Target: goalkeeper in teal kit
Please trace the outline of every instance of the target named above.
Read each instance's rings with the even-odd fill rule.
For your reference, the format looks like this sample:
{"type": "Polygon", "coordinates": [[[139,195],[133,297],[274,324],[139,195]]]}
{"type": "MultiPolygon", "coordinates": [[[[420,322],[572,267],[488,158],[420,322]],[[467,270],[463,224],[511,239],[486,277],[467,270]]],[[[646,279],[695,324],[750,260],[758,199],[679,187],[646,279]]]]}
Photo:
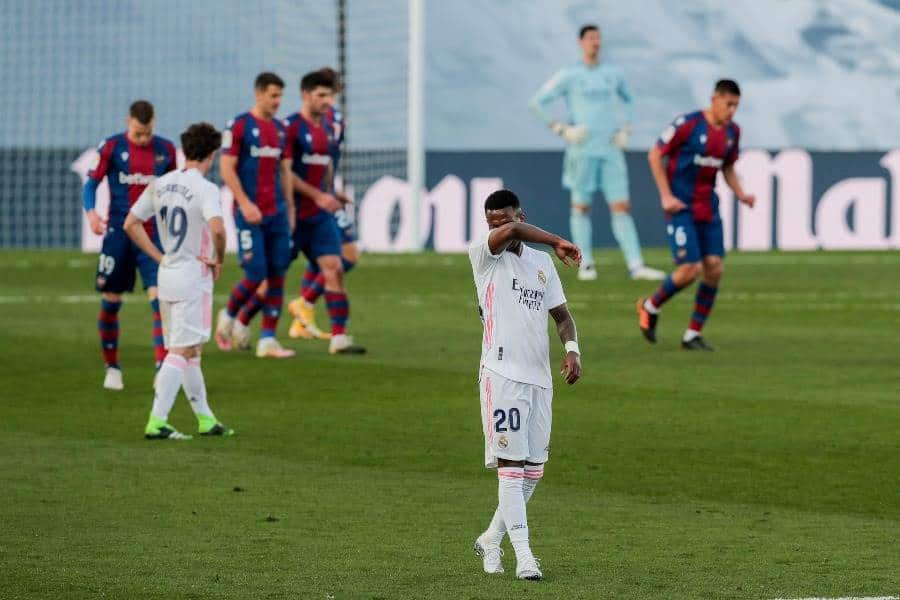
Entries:
{"type": "Polygon", "coordinates": [[[562,180],[563,187],[571,191],[570,229],[573,242],[581,249],[583,260],[578,279],[587,280],[596,279],[597,275],[592,254],[592,237],[590,213],[592,198],[596,191],[602,191],[610,209],[613,234],[624,255],[630,275],[633,279],[663,280],[665,273],[644,265],[637,229],[630,213],[628,180],[623,149],[628,143],[633,112],[633,101],[620,69],[600,60],[601,35],[597,25],[586,25],[580,29],[580,43],[583,53],[582,63],[562,69],[538,91],[529,104],[532,111],[566,142],[562,180]],[[547,114],[547,107],[558,98],[564,98],[572,123],[565,123],[555,120],[547,114]],[[621,116],[617,108],[617,97],[621,104],[621,116]]]}

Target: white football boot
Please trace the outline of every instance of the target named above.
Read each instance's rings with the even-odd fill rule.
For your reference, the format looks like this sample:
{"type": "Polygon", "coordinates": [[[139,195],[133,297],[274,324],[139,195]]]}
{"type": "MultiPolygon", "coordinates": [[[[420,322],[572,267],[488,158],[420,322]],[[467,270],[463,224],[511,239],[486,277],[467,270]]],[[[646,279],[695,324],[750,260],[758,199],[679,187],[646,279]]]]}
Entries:
{"type": "Polygon", "coordinates": [[[632,280],[641,280],[660,281],[666,279],[666,272],[642,265],[630,271],[630,276],[632,280]]]}
{"type": "Polygon", "coordinates": [[[516,576],[518,579],[538,581],[542,579],[543,575],[540,566],[540,560],[531,555],[517,563],[516,576]]]}
{"type": "Polygon", "coordinates": [[[283,348],[276,338],[272,337],[263,337],[258,340],[256,351],[257,358],[288,358],[295,356],[295,350],[283,348]]]}
{"type": "Polygon", "coordinates": [[[251,331],[249,326],[243,324],[240,320],[235,319],[232,325],[231,334],[231,339],[234,346],[235,347],[240,350],[249,350],[251,347],[251,331]]]}
{"type": "Polygon", "coordinates": [[[114,367],[107,367],[103,385],[104,389],[114,390],[118,391],[123,389],[124,387],[122,371],[118,368],[114,367]]]}
{"type": "Polygon", "coordinates": [[[483,561],[483,569],[485,573],[492,574],[503,574],[504,570],[501,559],[504,553],[500,546],[500,542],[486,532],[478,537],[474,543],[474,551],[476,555],[482,557],[483,561]]]}
{"type": "Polygon", "coordinates": [[[217,323],[215,333],[215,341],[221,351],[230,351],[232,348],[232,330],[235,319],[229,316],[226,309],[222,308],[218,314],[217,323]]]}
{"type": "Polygon", "coordinates": [[[582,281],[591,281],[596,280],[598,276],[596,268],[594,264],[582,264],[578,272],[578,279],[582,281]]]}

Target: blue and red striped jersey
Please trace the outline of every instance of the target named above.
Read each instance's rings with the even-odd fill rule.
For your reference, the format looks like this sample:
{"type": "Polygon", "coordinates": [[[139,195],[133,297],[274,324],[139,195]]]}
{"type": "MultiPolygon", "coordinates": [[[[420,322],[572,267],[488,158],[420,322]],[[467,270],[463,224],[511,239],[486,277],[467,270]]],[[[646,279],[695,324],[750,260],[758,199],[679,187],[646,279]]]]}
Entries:
{"type": "MultiPolygon", "coordinates": [[[[325,118],[320,124],[309,121],[298,112],[291,115],[284,121],[288,131],[288,139],[294,156],[293,171],[303,180],[313,186],[324,191],[331,186],[328,180],[329,168],[333,161],[332,151],[336,133],[325,118]]],[[[323,211],[311,198],[297,191],[294,196],[298,219],[308,219],[314,217],[323,211]]]]}
{"type": "MultiPolygon", "coordinates": [[[[176,168],[176,151],[172,142],[159,136],[153,136],[149,144],[142,146],[132,143],[124,132],[105,138],[98,146],[99,157],[96,165],[87,176],[97,184],[101,183],[105,176],[108,180],[110,195],[108,225],[112,227],[122,227],[130,207],[135,203],[148,184],[158,177],[176,168]]],[[[147,229],[152,233],[152,223],[147,229]]]]}
{"type": "Polygon", "coordinates": [[[717,129],[710,125],[701,110],[677,117],[662,133],[656,144],[663,156],[668,156],[666,172],[673,195],[686,204],[692,212],[695,221],[704,222],[712,221],[718,214],[719,199],[715,191],[717,172],[724,166],[732,164],[738,159],[739,149],[740,128],[733,121],[717,129]]]}
{"type": "Polygon", "coordinates": [[[246,112],[229,121],[223,134],[222,149],[225,154],[237,157],[237,174],[244,191],[260,210],[264,216],[271,216],[285,211],[285,200],[281,182],[280,167],[281,160],[291,158],[291,149],[286,142],[286,131],[282,122],[277,119],[264,120],[257,118],[250,112],[246,112]]]}
{"type": "Polygon", "coordinates": [[[341,112],[332,106],[326,112],[324,118],[327,124],[331,126],[333,132],[334,138],[331,145],[332,149],[331,153],[332,157],[332,164],[336,173],[340,161],[343,143],[345,136],[346,126],[341,112]]]}

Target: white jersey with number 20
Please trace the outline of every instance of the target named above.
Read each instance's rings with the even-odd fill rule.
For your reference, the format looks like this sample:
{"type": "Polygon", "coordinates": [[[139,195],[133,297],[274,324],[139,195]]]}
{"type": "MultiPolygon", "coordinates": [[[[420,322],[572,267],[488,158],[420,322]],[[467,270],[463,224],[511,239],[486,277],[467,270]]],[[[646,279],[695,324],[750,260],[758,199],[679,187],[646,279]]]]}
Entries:
{"type": "Polygon", "coordinates": [[[552,379],[549,358],[548,311],[566,303],[559,276],[550,255],[521,244],[521,256],[505,249],[497,255],[491,253],[488,243],[490,231],[470,244],[469,253],[484,327],[481,365],[510,380],[552,389],[552,379]]]}
{"type": "Polygon", "coordinates": [[[222,218],[219,189],[196,169],[174,171],[156,179],[147,186],[130,211],[143,222],[154,216],[165,256],[160,266],[158,274],[158,292],[160,300],[169,301],[187,300],[205,292],[211,293],[213,286],[212,273],[208,266],[202,262],[200,258],[212,258],[214,253],[207,221],[215,217],[222,218]]]}

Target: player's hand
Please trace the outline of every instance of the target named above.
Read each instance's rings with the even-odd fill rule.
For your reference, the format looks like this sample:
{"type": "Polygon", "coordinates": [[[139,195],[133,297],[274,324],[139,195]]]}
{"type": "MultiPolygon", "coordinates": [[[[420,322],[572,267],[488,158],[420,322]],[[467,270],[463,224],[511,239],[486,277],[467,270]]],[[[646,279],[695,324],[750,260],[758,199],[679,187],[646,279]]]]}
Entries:
{"type": "Polygon", "coordinates": [[[341,192],[335,192],[334,196],[336,200],[340,203],[342,207],[344,207],[349,204],[353,203],[352,199],[348,196],[341,192]]]}
{"type": "Polygon", "coordinates": [[[745,193],[739,196],[738,195],[738,200],[750,208],[753,208],[755,204],[755,195],[745,193]]]}
{"type": "Polygon", "coordinates": [[[621,149],[625,149],[628,144],[630,137],[631,130],[630,126],[626,125],[616,131],[611,140],[612,144],[621,149]]]}
{"type": "Polygon", "coordinates": [[[661,195],[661,204],[664,211],[670,214],[675,214],[684,210],[687,209],[687,205],[672,194],[661,195]]]}
{"type": "Polygon", "coordinates": [[[567,384],[572,385],[580,379],[582,373],[582,369],[579,354],[575,352],[568,352],[561,365],[561,372],[567,384]]]}
{"type": "Polygon", "coordinates": [[[314,200],[317,205],[322,209],[328,212],[333,213],[340,209],[342,206],[341,202],[332,194],[321,192],[316,197],[314,200]]]}
{"type": "Polygon", "coordinates": [[[102,218],[97,214],[96,210],[92,209],[86,213],[91,231],[97,235],[103,235],[106,230],[107,220],[102,218]]]}
{"type": "Polygon", "coordinates": [[[247,202],[239,205],[242,216],[247,223],[253,225],[259,225],[262,221],[262,214],[259,208],[251,202],[247,202]]]}
{"type": "Polygon", "coordinates": [[[215,260],[207,257],[200,257],[199,260],[205,264],[211,270],[214,282],[218,279],[221,274],[223,264],[220,260],[216,259],[215,260]]]}
{"type": "Polygon", "coordinates": [[[588,131],[586,127],[582,125],[571,126],[558,122],[554,122],[551,126],[552,131],[564,139],[567,143],[575,145],[580,144],[586,140],[588,136],[588,131]]]}
{"type": "Polygon", "coordinates": [[[580,249],[570,241],[561,238],[554,246],[554,251],[559,260],[567,266],[580,266],[582,258],[580,249]]]}

